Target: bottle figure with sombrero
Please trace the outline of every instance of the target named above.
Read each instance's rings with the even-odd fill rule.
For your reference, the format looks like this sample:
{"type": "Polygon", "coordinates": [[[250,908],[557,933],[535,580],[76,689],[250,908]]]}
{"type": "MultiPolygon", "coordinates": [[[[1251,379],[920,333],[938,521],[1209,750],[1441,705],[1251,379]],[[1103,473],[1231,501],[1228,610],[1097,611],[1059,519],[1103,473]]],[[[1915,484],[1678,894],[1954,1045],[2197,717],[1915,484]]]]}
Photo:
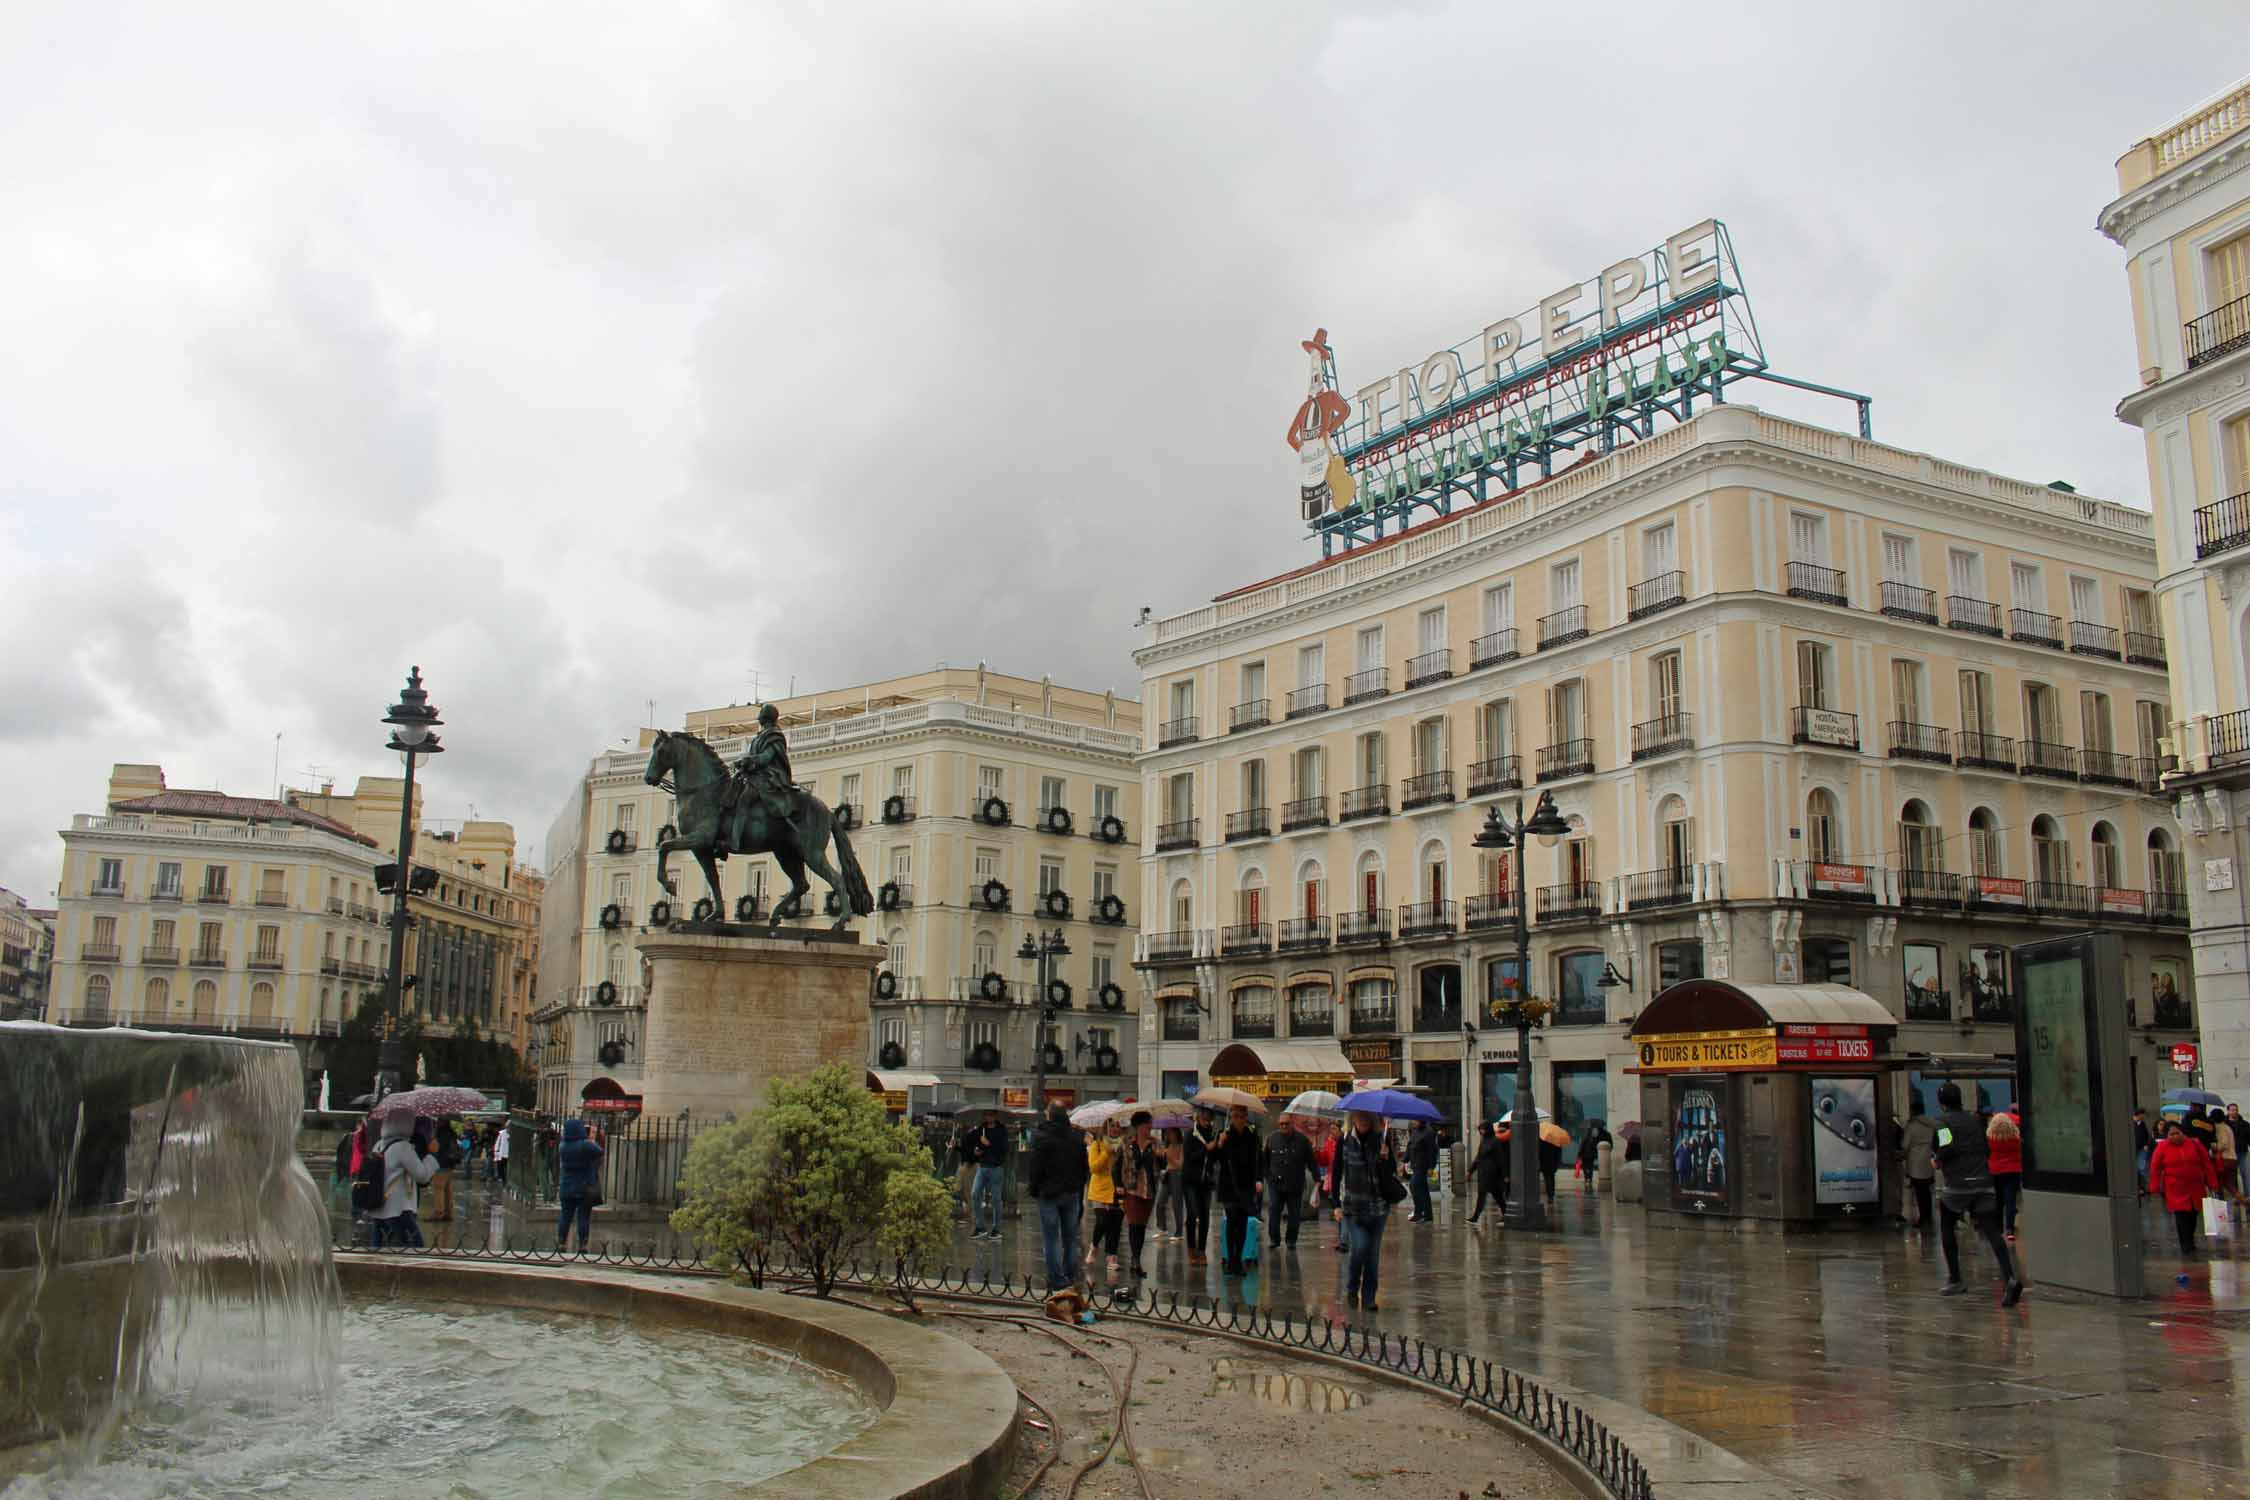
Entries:
{"type": "Polygon", "coordinates": [[[1307,396],[1292,420],[1287,441],[1299,454],[1302,517],[1309,523],[1328,513],[1340,513],[1351,508],[1356,500],[1356,483],[1335,450],[1333,439],[1341,432],[1350,413],[1349,402],[1336,390],[1325,329],[1320,329],[1312,339],[1302,343],[1310,364],[1307,396]]]}

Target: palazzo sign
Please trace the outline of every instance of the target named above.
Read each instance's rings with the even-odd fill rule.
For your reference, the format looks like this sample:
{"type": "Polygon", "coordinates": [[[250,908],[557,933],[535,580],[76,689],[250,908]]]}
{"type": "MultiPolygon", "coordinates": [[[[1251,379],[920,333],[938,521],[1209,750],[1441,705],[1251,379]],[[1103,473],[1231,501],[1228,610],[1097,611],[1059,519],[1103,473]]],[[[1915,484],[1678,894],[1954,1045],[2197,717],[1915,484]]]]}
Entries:
{"type": "Polygon", "coordinates": [[[1483,503],[1553,474],[1582,449],[1596,453],[1654,434],[1660,421],[1686,421],[1699,398],[1716,400],[1724,384],[1768,369],[1724,224],[1708,218],[1669,236],[1662,244],[1608,265],[1594,276],[1553,290],[1524,311],[1487,322],[1475,336],[1343,393],[1325,329],[1303,344],[1309,363],[1307,391],[1289,426],[1288,443],[1299,454],[1299,512],[1328,551],[1403,529],[1420,509],[1447,515],[1456,505],[1483,503]]]}

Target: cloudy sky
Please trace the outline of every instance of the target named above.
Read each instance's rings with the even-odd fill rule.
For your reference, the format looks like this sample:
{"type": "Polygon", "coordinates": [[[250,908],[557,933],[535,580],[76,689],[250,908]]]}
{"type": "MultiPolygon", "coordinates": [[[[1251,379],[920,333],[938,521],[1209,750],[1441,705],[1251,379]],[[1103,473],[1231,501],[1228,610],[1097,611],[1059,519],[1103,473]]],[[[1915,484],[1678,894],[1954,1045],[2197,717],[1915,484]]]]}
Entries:
{"type": "Polygon", "coordinates": [[[1301,338],[1330,328],[1347,391],[1711,214],[1728,220],[1775,367],[1874,394],[1879,438],[2144,504],[2139,450],[2109,413],[2134,374],[2119,254],[2092,229],[2124,149],[2238,76],[2250,46],[2243,5],[1537,7],[1517,4],[345,5],[90,3],[15,8],[1,60],[0,233],[0,625],[0,883],[45,900],[69,814],[99,809],[111,761],[159,761],[174,783],[271,794],[277,733],[285,781],[389,772],[376,719],[418,661],[449,724],[429,792],[433,817],[506,816],[535,848],[586,758],[645,719],[749,697],[751,684],[840,685],[951,660],[1131,691],[1137,606],[1166,612],[1305,560],[1283,431],[1302,390],[1301,338]]]}

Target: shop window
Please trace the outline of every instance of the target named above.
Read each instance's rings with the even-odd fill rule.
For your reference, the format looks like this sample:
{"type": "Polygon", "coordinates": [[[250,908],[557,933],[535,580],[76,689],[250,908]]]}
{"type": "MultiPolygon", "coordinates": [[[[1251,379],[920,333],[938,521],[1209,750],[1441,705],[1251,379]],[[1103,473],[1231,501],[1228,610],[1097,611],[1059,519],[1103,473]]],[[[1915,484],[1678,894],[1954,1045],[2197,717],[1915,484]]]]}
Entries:
{"type": "Polygon", "coordinates": [[[1850,943],[1847,939],[1828,937],[1805,937],[1801,945],[1803,977],[1805,983],[1834,985],[1850,987],[1854,984],[1850,943]]]}
{"type": "Polygon", "coordinates": [[[1557,957],[1557,1008],[1552,1022],[1557,1025],[1583,1025],[1602,1024],[1606,1019],[1605,997],[1598,984],[1607,963],[1601,950],[1589,949],[1563,953],[1557,957]]]}
{"type": "Polygon", "coordinates": [[[1289,1004],[1290,1030],[1292,1036],[1330,1036],[1335,1030],[1333,991],[1327,984],[1304,984],[1291,990],[1289,1004]]]}
{"type": "Polygon", "coordinates": [[[1396,1031],[1396,990],[1394,981],[1386,976],[1353,980],[1349,992],[1351,1028],[1355,1032],[1379,1033],[1396,1031]]]}
{"type": "Polygon", "coordinates": [[[1276,997],[1273,988],[1267,985],[1252,985],[1237,989],[1233,995],[1233,1035],[1239,1039],[1270,1039],[1276,1035],[1276,997]]]}
{"type": "Polygon", "coordinates": [[[1654,951],[1658,993],[1674,984],[1704,976],[1703,945],[1697,939],[1658,943],[1654,951]]]}

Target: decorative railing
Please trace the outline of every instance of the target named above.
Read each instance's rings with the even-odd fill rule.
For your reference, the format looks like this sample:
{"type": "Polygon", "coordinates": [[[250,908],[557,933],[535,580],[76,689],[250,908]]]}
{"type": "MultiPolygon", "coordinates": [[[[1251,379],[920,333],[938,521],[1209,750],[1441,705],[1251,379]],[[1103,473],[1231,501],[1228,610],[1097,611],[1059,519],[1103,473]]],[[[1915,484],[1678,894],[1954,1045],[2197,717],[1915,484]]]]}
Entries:
{"type": "Polygon", "coordinates": [[[2017,767],[2016,741],[2011,737],[1963,729],[1956,737],[1956,763],[1959,767],[2015,771],[2017,767]]]}
{"type": "Polygon", "coordinates": [[[2070,649],[2072,653],[2115,660],[2123,659],[2121,632],[2116,628],[2074,620],[2070,625],[2070,649]]]}
{"type": "Polygon", "coordinates": [[[1952,756],[1951,731],[1943,727],[1901,720],[1891,722],[1887,728],[1889,758],[1950,763],[1952,756]]]}
{"type": "Polygon", "coordinates": [[[1195,716],[1184,716],[1160,724],[1158,735],[1158,748],[1162,749],[1181,744],[1194,742],[1200,738],[1199,718],[1195,716]]]}
{"type": "Polygon", "coordinates": [[[1230,842],[1246,839],[1270,836],[1272,830],[1271,809],[1261,806],[1230,813],[1226,817],[1225,839],[1230,842]]]}
{"type": "Polygon", "coordinates": [[[1229,732],[1234,733],[1266,726],[1271,722],[1271,699],[1261,697],[1234,706],[1230,711],[1229,732]]]}
{"type": "Polygon", "coordinates": [[[1164,852],[1197,847],[1200,842],[1200,819],[1189,818],[1158,824],[1155,833],[1155,852],[1164,852]]]}
{"type": "Polygon", "coordinates": [[[1472,932],[1483,931],[1513,925],[1516,915],[1516,901],[1512,895],[1505,893],[1484,893],[1470,896],[1464,903],[1465,927],[1472,932]]]}
{"type": "Polygon", "coordinates": [[[2202,363],[2250,345],[2250,295],[2222,305],[2184,325],[2184,349],[2187,368],[2192,369],[2202,363]]]}
{"type": "Polygon", "coordinates": [[[1349,674],[1345,679],[1343,702],[1347,705],[1384,697],[1388,692],[1388,667],[1373,667],[1349,674]]]}
{"type": "Polygon", "coordinates": [[[1515,659],[1520,655],[1516,630],[1511,626],[1472,639],[1470,647],[1470,659],[1471,671],[1515,659]]]}
{"type": "Polygon", "coordinates": [[[1505,755],[1473,762],[1468,769],[1468,794],[1472,797],[1521,787],[1521,756],[1505,755]]]}
{"type": "Polygon", "coordinates": [[[2204,719],[2205,744],[2210,767],[2218,768],[2250,762],[2250,708],[2204,719]]]}
{"type": "Polygon", "coordinates": [[[2057,616],[2034,610],[2017,608],[2009,610],[2009,638],[2015,641],[2061,649],[2064,645],[2062,623],[2057,616]]]}
{"type": "Polygon", "coordinates": [[[1451,770],[1441,770],[1409,777],[1401,784],[1401,809],[1408,810],[1439,803],[1449,803],[1455,800],[1454,776],[1451,770]]]}
{"type": "Polygon", "coordinates": [[[1343,791],[1340,796],[1338,822],[1369,817],[1388,815],[1390,811],[1390,786],[1386,783],[1343,791]]]}
{"type": "Polygon", "coordinates": [[[1630,586],[1628,592],[1627,620],[1637,620],[1685,603],[1685,573],[1680,570],[1672,570],[1630,586]]]}
{"type": "Polygon", "coordinates": [[[1325,947],[1329,941],[1329,921],[1323,916],[1283,919],[1278,925],[1277,941],[1279,949],[1284,952],[1303,951],[1325,947]]]}
{"type": "Polygon", "coordinates": [[[2197,509],[2193,512],[2197,556],[2201,558],[2250,544],[2250,492],[2230,496],[2197,509]]]}
{"type": "Polygon", "coordinates": [[[1326,826],[1329,822],[1327,798],[1323,795],[1296,799],[1285,803],[1282,808],[1281,826],[1283,833],[1303,828],[1326,826]]]}
{"type": "Polygon", "coordinates": [[[1908,868],[1899,871],[1901,902],[1909,906],[1936,908],[1959,907],[1962,899],[1962,876],[1937,869],[1908,868]]]}
{"type": "Polygon", "coordinates": [[[1330,707],[1327,683],[1320,683],[1293,690],[1287,694],[1285,702],[1285,717],[1292,719],[1313,713],[1325,711],[1330,707]]]}
{"type": "Polygon", "coordinates": [[[1939,623],[1934,590],[1885,579],[1881,584],[1879,612],[1890,617],[1934,625],[1939,623]]]}
{"type": "Polygon", "coordinates": [[[1196,956],[1197,933],[1192,929],[1145,935],[1142,939],[1146,961],[1158,963],[1187,961],[1196,956]]]}
{"type": "Polygon", "coordinates": [[[1542,783],[1579,775],[1589,774],[1594,770],[1593,743],[1590,738],[1578,738],[1539,748],[1537,755],[1537,780],[1542,783]]]}
{"type": "Polygon", "coordinates": [[[1846,576],[1843,571],[1812,563],[1793,561],[1786,564],[1786,591],[1789,597],[1839,606],[1847,604],[1846,576]]]}
{"type": "Polygon", "coordinates": [[[1410,658],[1406,665],[1406,687],[1410,689],[1427,683],[1449,679],[1453,675],[1451,663],[1452,651],[1448,648],[1440,648],[1410,658]]]}
{"type": "Polygon", "coordinates": [[[1628,909],[1637,910],[1690,904],[1694,898],[1693,868],[1683,866],[1630,874],[1625,877],[1625,898],[1628,909]]]}
{"type": "Polygon", "coordinates": [[[1538,649],[1545,650],[1572,642],[1589,636],[1587,608],[1583,605],[1574,605],[1541,617],[1538,622],[1538,649]]]}
{"type": "Polygon", "coordinates": [[[1222,927],[1220,933],[1220,946],[1222,955],[1232,956],[1242,954],[1271,952],[1273,944],[1271,924],[1259,922],[1234,924],[1222,927]]]}
{"type": "Polygon", "coordinates": [[[1952,595],[1947,598],[1947,625],[1950,629],[1999,638],[2004,634],[1998,605],[1986,600],[1967,596],[1952,595]]]}
{"type": "Polygon", "coordinates": [[[1387,909],[1346,913],[1339,917],[1336,929],[1336,941],[1338,945],[1366,944],[1387,942],[1390,938],[1391,914],[1387,909]]]}
{"type": "Polygon", "coordinates": [[[2131,788],[2139,784],[2133,757],[2112,751],[2086,750],[2079,752],[2080,778],[2083,782],[2131,788]]]}
{"type": "Polygon", "coordinates": [[[1685,712],[1675,712],[1631,725],[1631,758],[1636,761],[1693,747],[1694,742],[1693,715],[1685,712]]]}
{"type": "Polygon", "coordinates": [[[1855,751],[1860,748],[1858,716],[1851,712],[1799,705],[1791,708],[1791,735],[1792,743],[1855,751]]]}
{"type": "Polygon", "coordinates": [[[2125,634],[2125,658],[2128,663],[2163,668],[2168,667],[2168,653],[2162,636],[2158,633],[2127,630],[2125,634]]]}
{"type": "Polygon", "coordinates": [[[1398,909],[1398,936],[1403,939],[1453,934],[1457,927],[1456,904],[1449,900],[1402,904],[1398,909]]]}
{"type": "Polygon", "coordinates": [[[2021,758],[2019,769],[2023,775],[2076,780],[2079,773],[2078,753],[2075,748],[2062,744],[2037,740],[2023,740],[2020,745],[2021,758]]]}
{"type": "Polygon", "coordinates": [[[1600,915],[1599,888],[1593,881],[1546,886],[1536,890],[1534,908],[1537,919],[1541,922],[1595,918],[1600,915]]]}

